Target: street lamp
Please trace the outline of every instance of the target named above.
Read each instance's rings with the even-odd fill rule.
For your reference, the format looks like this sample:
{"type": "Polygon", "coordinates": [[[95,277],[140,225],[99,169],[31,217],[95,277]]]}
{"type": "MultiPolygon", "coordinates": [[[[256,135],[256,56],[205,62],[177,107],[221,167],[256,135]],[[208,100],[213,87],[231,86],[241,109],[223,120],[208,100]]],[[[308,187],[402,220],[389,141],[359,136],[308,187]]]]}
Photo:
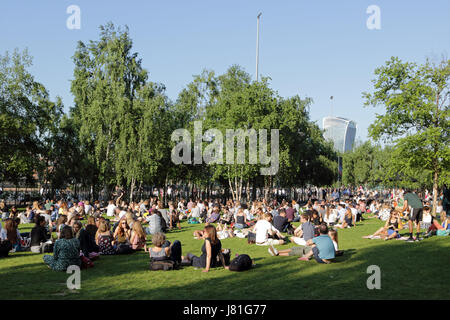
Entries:
{"type": "Polygon", "coordinates": [[[259,58],[259,28],[260,18],[262,14],[263,13],[259,13],[257,16],[257,31],[256,48],[256,82],[258,82],[258,76],[259,58]]]}

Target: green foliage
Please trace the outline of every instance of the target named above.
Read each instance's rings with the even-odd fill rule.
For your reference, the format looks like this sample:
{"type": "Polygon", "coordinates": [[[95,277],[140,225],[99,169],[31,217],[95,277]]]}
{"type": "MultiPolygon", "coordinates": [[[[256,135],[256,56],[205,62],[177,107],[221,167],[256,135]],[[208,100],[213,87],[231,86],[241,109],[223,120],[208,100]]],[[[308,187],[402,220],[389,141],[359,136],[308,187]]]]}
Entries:
{"type": "Polygon", "coordinates": [[[116,184],[132,185],[132,190],[137,182],[155,178],[170,154],[167,149],[171,126],[171,115],[167,115],[169,109],[163,86],[148,82],[148,73],[141,65],[141,60],[137,58],[137,53],[132,53],[132,41],[127,30],[116,29],[112,23],[100,27],[100,41],[91,41],[86,45],[80,41],[73,58],[75,65],[72,89],[75,99],[75,108],[81,143],[86,146],[87,156],[99,172],[99,182],[110,189],[116,184]]]}
{"type": "Polygon", "coordinates": [[[376,121],[369,127],[369,135],[375,139],[382,139],[394,145],[391,161],[392,166],[401,174],[408,175],[426,170],[432,173],[433,187],[436,202],[437,188],[445,183],[449,183],[450,151],[450,111],[449,107],[450,83],[450,60],[443,60],[438,65],[427,61],[423,66],[408,62],[404,63],[398,58],[392,57],[385,65],[375,70],[377,79],[373,80],[375,90],[372,94],[364,93],[365,105],[383,105],[386,109],[386,114],[377,115],[376,121]]]}
{"type": "Polygon", "coordinates": [[[42,164],[46,162],[45,156],[51,151],[51,141],[62,113],[62,104],[59,97],[55,103],[50,101],[48,93],[42,84],[36,82],[34,78],[27,70],[32,64],[32,59],[26,50],[21,53],[17,49],[10,55],[7,51],[4,56],[0,56],[0,147],[2,151],[0,157],[0,179],[18,183],[24,178],[31,182],[34,172],[45,170],[42,164]]]}
{"type": "Polygon", "coordinates": [[[308,98],[303,99],[298,96],[283,99],[270,86],[269,77],[256,82],[238,65],[231,66],[225,74],[216,76],[214,72],[205,70],[181,91],[175,103],[169,102],[163,85],[149,81],[148,75],[136,53],[132,51],[132,42],[127,28],[121,29],[111,23],[100,27],[99,39],[86,43],[79,41],[73,57],[74,69],[71,91],[74,97],[74,107],[65,115],[60,97],[54,102],[49,100],[47,91],[25,70],[32,62],[26,52],[22,55],[16,52],[12,57],[7,56],[1,59],[0,139],[2,150],[6,150],[0,157],[0,171],[3,180],[16,181],[37,173],[41,184],[52,190],[74,185],[90,186],[96,198],[100,189],[110,192],[114,185],[122,185],[132,198],[134,190],[143,185],[167,186],[168,182],[210,187],[214,185],[229,187],[234,198],[240,199],[244,185],[268,189],[277,186],[289,187],[309,184],[332,185],[336,170],[336,156],[330,143],[325,141],[318,126],[310,120],[307,110],[312,101],[308,98]],[[245,154],[244,164],[226,164],[224,151],[222,164],[172,165],[171,151],[175,143],[171,141],[171,133],[177,128],[186,128],[193,134],[193,122],[203,120],[203,132],[211,128],[220,129],[226,142],[226,129],[256,129],[267,129],[269,155],[271,147],[271,129],[279,129],[279,167],[276,176],[261,176],[260,168],[266,168],[271,164],[250,164],[248,147],[245,154]]]}
{"type": "MultiPolygon", "coordinates": [[[[201,75],[195,76],[193,81],[180,94],[175,107],[180,116],[188,113],[188,117],[178,117],[180,126],[189,129],[193,137],[193,122],[201,119],[204,131],[214,128],[220,130],[225,143],[227,129],[255,130],[266,129],[268,133],[268,140],[267,149],[270,150],[270,129],[279,129],[279,169],[276,176],[261,176],[260,169],[267,166],[262,165],[260,161],[256,164],[250,164],[248,143],[249,137],[246,138],[245,164],[228,164],[226,160],[226,147],[223,151],[222,163],[211,164],[207,166],[188,166],[184,169],[190,172],[198,178],[202,177],[198,182],[206,182],[212,179],[216,181],[223,181],[231,190],[233,198],[240,199],[242,187],[250,182],[254,185],[258,181],[262,181],[267,188],[273,185],[294,186],[309,183],[331,184],[334,177],[334,160],[335,155],[330,144],[326,143],[319,128],[309,120],[309,115],[306,111],[311,102],[310,98],[302,99],[298,96],[287,98],[280,97],[269,85],[269,78],[263,78],[258,82],[252,82],[250,75],[239,66],[235,65],[229,68],[225,74],[218,76],[212,71],[205,70],[201,75]]],[[[238,152],[234,149],[235,160],[238,152]]]]}

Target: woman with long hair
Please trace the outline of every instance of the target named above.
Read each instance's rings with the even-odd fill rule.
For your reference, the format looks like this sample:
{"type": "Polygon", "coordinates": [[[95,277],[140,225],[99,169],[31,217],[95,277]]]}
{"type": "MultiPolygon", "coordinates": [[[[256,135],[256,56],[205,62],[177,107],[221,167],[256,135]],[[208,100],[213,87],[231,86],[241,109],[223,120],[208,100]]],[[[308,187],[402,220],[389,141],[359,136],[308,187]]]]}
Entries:
{"type": "Polygon", "coordinates": [[[93,216],[89,216],[87,220],[87,222],[85,226],[85,230],[87,231],[91,238],[95,240],[95,235],[98,229],[97,225],[96,224],[95,219],[93,216]]]}
{"type": "Polygon", "coordinates": [[[60,233],[63,227],[66,226],[67,220],[68,219],[66,215],[60,215],[58,219],[57,220],[56,227],[56,231],[59,239],[60,236],[60,233]]]}
{"type": "Polygon", "coordinates": [[[99,247],[100,254],[105,255],[111,255],[116,254],[116,249],[114,246],[114,239],[110,230],[110,227],[106,220],[100,220],[98,228],[96,235],[96,243],[99,247]]]}
{"type": "Polygon", "coordinates": [[[398,211],[394,209],[392,209],[389,217],[386,221],[385,225],[381,228],[371,235],[365,236],[363,238],[373,239],[376,238],[381,238],[385,240],[387,240],[400,237],[399,231],[401,230],[401,222],[398,211]]]}
{"type": "Polygon", "coordinates": [[[142,249],[146,250],[146,235],[144,231],[140,222],[139,221],[135,221],[132,228],[131,232],[130,239],[131,248],[134,250],[138,250],[142,249]]]}
{"type": "Polygon", "coordinates": [[[347,208],[345,214],[343,223],[339,227],[343,229],[346,228],[350,228],[354,226],[355,226],[355,217],[354,217],[350,208],[347,208]]]}
{"type": "Polygon", "coordinates": [[[67,215],[68,213],[68,207],[67,202],[64,201],[60,203],[62,204],[60,205],[58,214],[61,216],[62,215],[67,215]]]}
{"type": "Polygon", "coordinates": [[[9,218],[5,220],[4,228],[2,228],[0,233],[0,237],[3,241],[7,240],[11,243],[13,252],[21,251],[21,241],[22,239],[16,223],[14,219],[9,219],[9,218]]]}
{"type": "Polygon", "coordinates": [[[217,262],[217,258],[218,256],[224,268],[228,269],[229,268],[225,265],[225,261],[221,251],[222,248],[221,243],[217,236],[216,228],[211,225],[207,225],[204,229],[203,237],[205,241],[201,249],[202,255],[198,257],[189,252],[186,257],[181,257],[185,262],[190,264],[195,267],[200,268],[204,268],[201,272],[208,272],[211,268],[219,266],[217,262]]]}
{"type": "Polygon", "coordinates": [[[131,233],[131,229],[128,224],[126,218],[121,218],[114,233],[114,238],[116,241],[118,245],[123,244],[128,244],[130,240],[131,233]]]}

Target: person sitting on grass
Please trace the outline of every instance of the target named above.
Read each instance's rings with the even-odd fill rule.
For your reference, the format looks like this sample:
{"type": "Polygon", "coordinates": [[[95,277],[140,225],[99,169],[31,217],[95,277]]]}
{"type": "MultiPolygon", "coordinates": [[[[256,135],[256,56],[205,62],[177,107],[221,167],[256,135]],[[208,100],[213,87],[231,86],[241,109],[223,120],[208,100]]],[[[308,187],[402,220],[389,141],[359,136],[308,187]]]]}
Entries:
{"type": "Polygon", "coordinates": [[[72,228],[66,225],[61,231],[61,238],[56,241],[54,247],[53,255],[44,255],[43,259],[49,268],[55,271],[66,271],[67,267],[74,265],[81,266],[80,251],[80,244],[78,239],[74,238],[72,228]]]}
{"type": "Polygon", "coordinates": [[[85,257],[89,258],[96,257],[99,255],[99,249],[93,238],[91,238],[90,234],[84,229],[81,222],[79,221],[75,221],[72,228],[73,229],[74,237],[78,239],[80,243],[80,249],[85,257]]]}
{"type": "Polygon", "coordinates": [[[284,236],[271,224],[272,216],[268,213],[264,213],[261,220],[256,223],[252,231],[256,234],[256,241],[255,241],[257,245],[281,245],[285,243],[284,236]],[[278,236],[278,239],[273,238],[278,236]],[[272,238],[268,237],[271,236],[272,238]]]}
{"type": "Polygon", "coordinates": [[[154,209],[150,212],[150,216],[147,217],[147,222],[148,220],[149,225],[145,230],[146,233],[152,235],[157,233],[158,232],[162,232],[163,230],[162,220],[163,220],[159,214],[158,216],[156,209],[154,209]]]}
{"type": "MultiPolygon", "coordinates": [[[[203,238],[205,234],[205,229],[201,229],[203,230],[195,230],[193,234],[193,235],[196,240],[203,239],[203,238]]],[[[204,226],[205,228],[211,224],[207,222],[204,226]]]]}
{"type": "Polygon", "coordinates": [[[427,238],[432,236],[433,235],[437,235],[438,230],[447,231],[447,235],[450,231],[450,215],[448,215],[441,221],[443,221],[441,225],[438,223],[436,219],[433,219],[433,220],[432,224],[428,230],[427,234],[424,236],[427,238]]]}
{"type": "Polygon", "coordinates": [[[243,229],[247,227],[247,222],[246,217],[242,208],[239,208],[237,213],[235,217],[236,221],[234,225],[234,228],[237,229],[243,229]]]}
{"type": "Polygon", "coordinates": [[[93,216],[89,216],[87,220],[87,224],[85,225],[85,229],[88,233],[91,239],[95,242],[95,236],[98,229],[98,227],[96,224],[95,218],[93,216]]]}
{"type": "Polygon", "coordinates": [[[228,228],[227,224],[223,225],[220,223],[219,223],[216,228],[217,233],[220,240],[233,237],[235,236],[233,230],[233,228],[228,228]]]}
{"type": "Polygon", "coordinates": [[[309,220],[309,215],[306,213],[302,213],[300,221],[301,221],[301,225],[297,228],[294,231],[294,235],[291,239],[291,242],[292,241],[299,245],[304,246],[306,245],[306,242],[314,237],[314,226],[309,220]]]}
{"type": "Polygon", "coordinates": [[[20,212],[18,216],[20,219],[21,223],[26,224],[31,223],[32,221],[31,219],[34,215],[33,211],[32,213],[32,208],[29,206],[27,206],[25,212],[20,212]]]}
{"type": "Polygon", "coordinates": [[[342,229],[349,228],[355,226],[355,217],[352,213],[351,209],[347,207],[343,221],[341,225],[337,225],[335,226],[342,229]]]}
{"type": "Polygon", "coordinates": [[[170,259],[180,266],[182,258],[181,254],[182,252],[181,246],[181,242],[177,240],[170,244],[170,242],[166,240],[164,233],[159,232],[152,236],[152,243],[154,247],[148,249],[150,259],[155,261],[168,260],[170,259]]]}
{"type": "Polygon", "coordinates": [[[203,238],[205,241],[201,249],[202,255],[198,257],[189,252],[186,257],[182,257],[183,261],[195,267],[200,268],[204,268],[201,272],[209,272],[210,268],[218,267],[217,258],[218,256],[224,268],[227,269],[229,268],[225,265],[225,261],[221,251],[222,247],[221,245],[221,241],[218,239],[216,230],[214,226],[209,225],[205,227],[204,232],[203,238]]]}
{"type": "Polygon", "coordinates": [[[17,218],[19,213],[16,206],[12,206],[9,213],[9,218],[14,219],[16,219],[17,218]]]}
{"type": "Polygon", "coordinates": [[[228,224],[228,225],[232,224],[234,218],[233,213],[227,208],[229,207],[225,207],[224,210],[224,212],[221,219],[220,218],[220,223],[224,224],[228,224]]]}
{"type": "Polygon", "coordinates": [[[212,211],[211,216],[209,216],[206,220],[206,222],[213,223],[217,222],[220,218],[220,214],[219,207],[217,206],[215,206],[212,211]]]}
{"type": "Polygon", "coordinates": [[[131,248],[134,250],[139,250],[144,249],[145,252],[146,250],[146,235],[144,231],[140,222],[139,221],[135,221],[132,228],[131,233],[130,240],[131,248]]]}
{"type": "Polygon", "coordinates": [[[319,226],[322,222],[322,220],[317,210],[313,209],[311,215],[311,223],[315,226],[319,226]]]}
{"type": "Polygon", "coordinates": [[[18,229],[18,225],[14,219],[13,219],[7,218],[9,219],[6,219],[4,224],[4,228],[1,229],[0,234],[0,238],[2,241],[6,241],[6,240],[10,242],[12,246],[12,252],[17,252],[22,251],[21,242],[22,239],[20,233],[18,229]]]}
{"type": "Polygon", "coordinates": [[[100,221],[96,235],[96,242],[99,247],[100,254],[105,255],[112,255],[116,254],[116,248],[114,245],[114,239],[112,234],[110,230],[110,227],[106,220],[100,220],[100,221]]]}
{"type": "MultiPolygon", "coordinates": [[[[429,206],[424,206],[423,211],[422,221],[420,223],[421,229],[424,229],[428,231],[429,229],[434,223],[435,218],[431,215],[430,208],[429,206]]],[[[440,224],[438,223],[437,223],[438,225],[440,224]]]]}
{"type": "Polygon", "coordinates": [[[279,214],[273,218],[273,224],[276,229],[281,232],[287,232],[287,230],[290,225],[290,224],[287,217],[286,218],[286,213],[285,209],[280,209],[279,214]]]}
{"type": "Polygon", "coordinates": [[[337,230],[333,229],[329,229],[328,236],[332,239],[335,250],[335,255],[337,256],[341,256],[343,253],[343,251],[339,250],[338,239],[338,234],[337,230]]]}
{"type": "Polygon", "coordinates": [[[67,217],[67,225],[72,226],[73,226],[74,222],[81,219],[78,212],[75,207],[71,207],[69,210],[69,213],[67,217]]]}
{"type": "Polygon", "coordinates": [[[307,246],[312,246],[312,250],[308,253],[302,257],[298,258],[298,260],[303,261],[308,261],[313,255],[315,259],[318,263],[322,263],[329,264],[334,260],[335,256],[335,248],[332,240],[328,234],[328,229],[327,225],[323,224],[319,226],[320,235],[319,236],[307,241],[307,246]]]}
{"type": "Polygon", "coordinates": [[[179,215],[175,209],[169,209],[169,229],[172,230],[176,225],[180,231],[181,229],[181,225],[179,217],[179,215]]]}
{"type": "Polygon", "coordinates": [[[56,223],[56,228],[55,230],[57,234],[57,238],[59,239],[60,235],[60,233],[63,227],[66,226],[67,220],[67,216],[65,215],[60,215],[56,223]]]}
{"type": "Polygon", "coordinates": [[[117,245],[124,244],[128,244],[130,241],[131,232],[131,228],[129,226],[125,217],[123,217],[119,222],[116,229],[114,233],[114,238],[116,241],[117,245]]]}
{"type": "Polygon", "coordinates": [[[374,234],[362,237],[368,239],[373,239],[377,237],[379,237],[385,240],[389,240],[395,238],[400,238],[401,222],[398,211],[394,209],[392,209],[390,215],[390,216],[386,221],[385,225],[381,228],[377,230],[374,234]]]}
{"type": "Polygon", "coordinates": [[[41,248],[43,244],[44,243],[48,241],[51,237],[51,235],[45,227],[46,222],[44,217],[38,215],[35,220],[36,222],[35,227],[33,227],[30,233],[31,242],[30,243],[30,248],[31,252],[36,253],[41,253],[41,248]]]}
{"type": "Polygon", "coordinates": [[[335,225],[337,220],[337,211],[334,205],[330,205],[332,206],[328,206],[325,214],[323,218],[323,221],[330,227],[335,225]]]}

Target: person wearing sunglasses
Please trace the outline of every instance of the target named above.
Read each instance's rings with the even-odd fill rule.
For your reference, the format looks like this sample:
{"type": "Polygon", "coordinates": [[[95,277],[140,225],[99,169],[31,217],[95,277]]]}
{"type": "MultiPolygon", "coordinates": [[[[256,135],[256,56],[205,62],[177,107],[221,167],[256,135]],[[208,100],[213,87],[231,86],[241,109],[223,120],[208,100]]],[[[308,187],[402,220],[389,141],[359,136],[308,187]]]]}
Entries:
{"type": "Polygon", "coordinates": [[[114,233],[114,238],[116,241],[117,245],[124,244],[128,244],[130,241],[131,233],[131,229],[128,224],[126,219],[122,218],[119,222],[119,223],[114,233]]]}

